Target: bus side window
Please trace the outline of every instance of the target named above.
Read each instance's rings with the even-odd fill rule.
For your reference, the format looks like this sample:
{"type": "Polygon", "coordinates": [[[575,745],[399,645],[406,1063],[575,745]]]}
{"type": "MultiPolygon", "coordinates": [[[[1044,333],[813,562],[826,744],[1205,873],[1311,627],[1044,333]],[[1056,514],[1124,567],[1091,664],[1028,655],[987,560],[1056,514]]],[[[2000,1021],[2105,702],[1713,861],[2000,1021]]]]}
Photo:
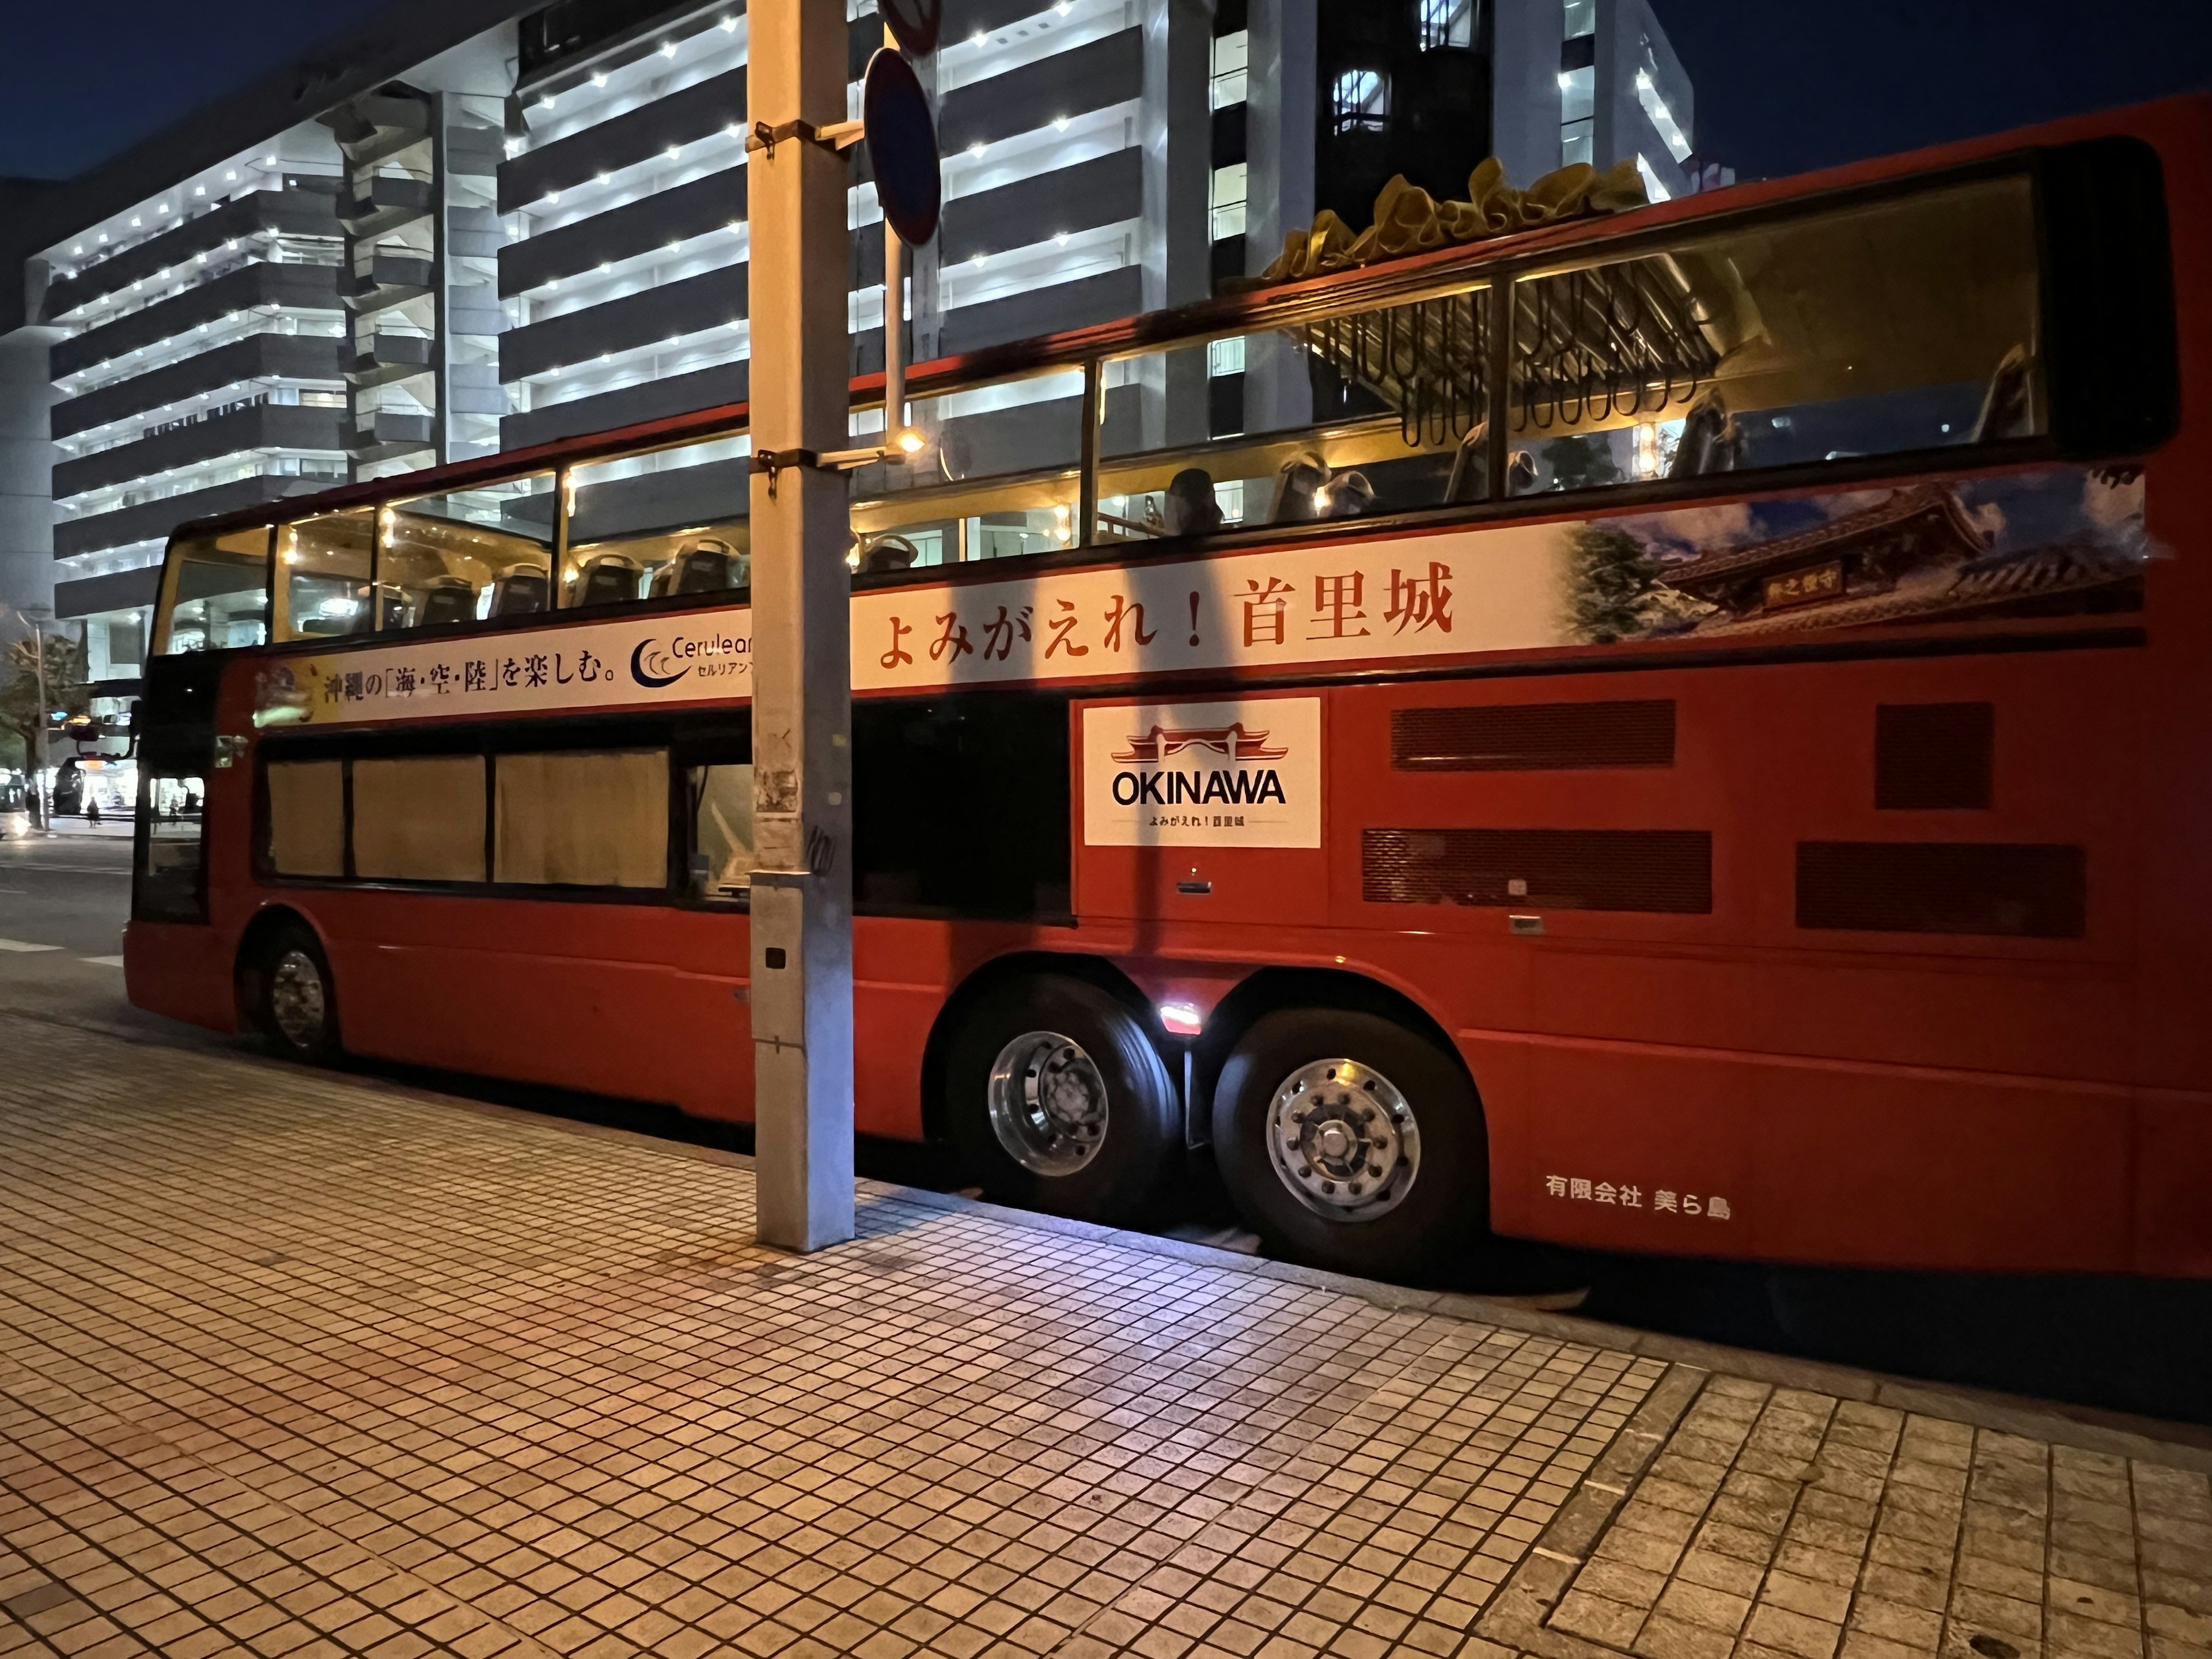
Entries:
{"type": "Polygon", "coordinates": [[[268,808],[267,853],[270,870],[277,876],[336,879],[345,876],[345,790],[343,760],[286,761],[272,759],[265,766],[264,779],[268,808]]]}
{"type": "Polygon", "coordinates": [[[1529,276],[1515,283],[1506,421],[1510,493],[1521,495],[1961,447],[2042,435],[2051,430],[2042,360],[2034,197],[2029,179],[2018,176],[1942,186],[1902,199],[1832,210],[1689,241],[1659,254],[1529,276]]]}
{"type": "Polygon", "coordinates": [[[688,878],[689,891],[694,899],[728,901],[747,897],[755,857],[753,827],[753,768],[749,762],[693,765],[686,769],[692,836],[688,878]]]}
{"type": "Polygon", "coordinates": [[[480,883],[485,878],[485,781],[483,757],[475,755],[356,759],[352,763],[352,837],[356,872],[362,879],[480,883]]]}
{"type": "Polygon", "coordinates": [[[1067,711],[1064,698],[993,691],[931,700],[868,700],[854,704],[854,906],[857,913],[1052,919],[1066,915],[1071,901],[1067,711]]]}
{"type": "Polygon", "coordinates": [[[495,760],[495,880],[501,884],[665,890],[668,881],[668,757],[665,750],[500,753],[495,760]]]}

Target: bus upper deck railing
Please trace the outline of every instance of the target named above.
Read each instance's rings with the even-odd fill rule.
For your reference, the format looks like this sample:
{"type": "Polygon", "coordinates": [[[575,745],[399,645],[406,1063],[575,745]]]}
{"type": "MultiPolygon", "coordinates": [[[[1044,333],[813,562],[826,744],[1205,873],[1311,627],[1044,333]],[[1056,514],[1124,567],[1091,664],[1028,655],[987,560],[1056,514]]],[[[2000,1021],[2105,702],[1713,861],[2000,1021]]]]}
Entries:
{"type": "MultiPolygon", "coordinates": [[[[1674,483],[1680,495],[1747,486],[1716,477],[1827,467],[1987,446],[1990,459],[2035,453],[2051,431],[2036,176],[2016,158],[1893,186],[1665,222],[1629,221],[1409,260],[919,367],[908,382],[908,420],[927,439],[918,456],[852,473],[852,563],[863,575],[1085,549],[1136,557],[1152,544],[1281,533],[1342,520],[1490,514],[1559,493],[1674,483]]],[[[744,592],[749,585],[750,452],[743,404],[283,502],[185,528],[173,544],[156,619],[157,653],[353,635],[744,592]]],[[[855,382],[854,436],[883,430],[880,378],[855,382]]]]}

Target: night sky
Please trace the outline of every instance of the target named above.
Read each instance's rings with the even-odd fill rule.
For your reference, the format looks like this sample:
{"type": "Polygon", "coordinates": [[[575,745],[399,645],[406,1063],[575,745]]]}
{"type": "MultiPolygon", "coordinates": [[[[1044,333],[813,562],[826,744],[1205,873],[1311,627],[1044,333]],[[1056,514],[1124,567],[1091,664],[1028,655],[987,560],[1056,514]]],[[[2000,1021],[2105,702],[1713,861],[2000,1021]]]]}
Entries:
{"type": "MultiPolygon", "coordinates": [[[[2212,85],[2212,0],[1652,0],[1696,85],[1698,150],[1749,177],[1769,176],[2212,85]]],[[[281,63],[376,9],[377,0],[99,0],[25,1],[7,9],[0,59],[0,176],[70,176],[184,117],[207,98],[281,63]]],[[[1322,3],[1381,3],[1383,0],[1322,0],[1322,3]]]]}

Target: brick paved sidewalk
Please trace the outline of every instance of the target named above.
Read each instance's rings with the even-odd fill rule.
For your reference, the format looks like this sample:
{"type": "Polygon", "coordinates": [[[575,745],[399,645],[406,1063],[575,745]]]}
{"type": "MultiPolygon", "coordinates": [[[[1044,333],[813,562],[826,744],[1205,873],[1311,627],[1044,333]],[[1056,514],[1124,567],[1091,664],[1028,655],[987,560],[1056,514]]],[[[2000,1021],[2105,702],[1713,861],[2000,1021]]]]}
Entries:
{"type": "Polygon", "coordinates": [[[2191,1447],[2092,1449],[1973,1425],[1974,1410],[1910,1412],[1575,1340],[1572,1322],[1468,1318],[1465,1306],[1296,1278],[869,1186],[859,1243],[803,1260],[752,1247],[751,1177],[740,1161],[217,1054],[167,1051],[0,1014],[0,1654],[510,1655],[980,1656],[1442,1656],[2033,1659],[2212,1659],[2212,1457],[2191,1447]]]}

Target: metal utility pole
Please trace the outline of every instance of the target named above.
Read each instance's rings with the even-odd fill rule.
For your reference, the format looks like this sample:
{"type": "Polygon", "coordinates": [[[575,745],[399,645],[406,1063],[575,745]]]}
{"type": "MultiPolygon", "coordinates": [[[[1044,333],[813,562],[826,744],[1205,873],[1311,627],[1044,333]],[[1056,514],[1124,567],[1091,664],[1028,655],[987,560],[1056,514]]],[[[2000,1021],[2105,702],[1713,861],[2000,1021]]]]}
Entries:
{"type": "Polygon", "coordinates": [[[845,8],[829,0],[756,0],[750,11],[748,199],[751,231],[752,652],[756,857],[750,901],[750,1003],[756,1085],[758,1237],[763,1243],[809,1252],[854,1237],[850,677],[848,485],[821,461],[844,447],[848,430],[847,162],[816,135],[844,121],[848,47],[845,8]]]}

